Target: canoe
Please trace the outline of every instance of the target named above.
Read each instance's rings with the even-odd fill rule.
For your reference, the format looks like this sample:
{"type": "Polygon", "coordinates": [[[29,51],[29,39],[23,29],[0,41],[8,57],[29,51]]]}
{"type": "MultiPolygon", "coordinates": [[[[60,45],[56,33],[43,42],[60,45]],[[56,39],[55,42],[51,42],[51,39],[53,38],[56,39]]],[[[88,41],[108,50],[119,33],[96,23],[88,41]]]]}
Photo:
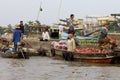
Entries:
{"type": "Polygon", "coordinates": [[[16,58],[23,59],[21,58],[25,59],[29,59],[29,55],[25,52],[21,53],[22,52],[12,53],[6,53],[0,52],[0,56],[4,58],[16,58]]]}
{"type": "Polygon", "coordinates": [[[81,53],[71,52],[64,50],[57,49],[51,48],[51,55],[53,56],[58,55],[56,56],[60,56],[64,59],[68,61],[71,61],[75,60],[89,63],[107,63],[108,64],[112,63],[113,64],[117,62],[117,63],[120,62],[120,57],[116,56],[113,54],[103,54],[101,53],[97,54],[99,53],[94,54],[90,54],[84,53],[86,54],[81,53]],[[119,57],[119,61],[118,59],[119,57]]]}

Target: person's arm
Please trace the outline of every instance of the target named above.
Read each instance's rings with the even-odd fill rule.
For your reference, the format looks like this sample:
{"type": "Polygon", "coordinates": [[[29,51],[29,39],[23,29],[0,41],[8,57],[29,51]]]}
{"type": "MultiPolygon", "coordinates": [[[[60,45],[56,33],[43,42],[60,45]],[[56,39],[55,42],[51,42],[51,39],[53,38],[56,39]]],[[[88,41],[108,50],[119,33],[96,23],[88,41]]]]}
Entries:
{"type": "Polygon", "coordinates": [[[112,38],[108,35],[105,37],[110,40],[112,40],[112,38]]]}

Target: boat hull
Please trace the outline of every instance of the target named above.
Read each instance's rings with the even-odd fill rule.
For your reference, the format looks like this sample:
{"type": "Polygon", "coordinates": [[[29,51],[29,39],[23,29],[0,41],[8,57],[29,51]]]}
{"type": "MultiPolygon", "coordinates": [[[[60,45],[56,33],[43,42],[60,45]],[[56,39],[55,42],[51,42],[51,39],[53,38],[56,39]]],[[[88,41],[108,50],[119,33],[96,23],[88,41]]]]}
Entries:
{"type": "Polygon", "coordinates": [[[108,64],[115,63],[116,59],[117,58],[113,55],[103,54],[83,54],[79,53],[69,52],[64,50],[52,49],[50,50],[52,50],[51,54],[53,55],[57,55],[63,57],[65,60],[70,61],[75,60],[88,63],[103,63],[101,64],[106,63],[108,64]]]}

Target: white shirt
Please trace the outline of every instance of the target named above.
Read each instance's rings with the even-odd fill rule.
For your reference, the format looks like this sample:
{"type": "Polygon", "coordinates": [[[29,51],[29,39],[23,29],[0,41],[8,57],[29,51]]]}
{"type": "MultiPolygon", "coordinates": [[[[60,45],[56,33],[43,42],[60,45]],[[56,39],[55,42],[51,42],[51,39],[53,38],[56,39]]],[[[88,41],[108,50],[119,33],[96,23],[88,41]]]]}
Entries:
{"type": "Polygon", "coordinates": [[[46,40],[50,40],[50,37],[48,32],[42,32],[42,36],[43,40],[48,39],[46,40]]]}
{"type": "Polygon", "coordinates": [[[72,51],[76,48],[75,41],[73,38],[72,39],[68,39],[67,42],[67,47],[68,49],[66,50],[71,51],[72,51]]]}
{"type": "Polygon", "coordinates": [[[64,26],[60,25],[59,28],[59,34],[62,34],[64,26]]]}

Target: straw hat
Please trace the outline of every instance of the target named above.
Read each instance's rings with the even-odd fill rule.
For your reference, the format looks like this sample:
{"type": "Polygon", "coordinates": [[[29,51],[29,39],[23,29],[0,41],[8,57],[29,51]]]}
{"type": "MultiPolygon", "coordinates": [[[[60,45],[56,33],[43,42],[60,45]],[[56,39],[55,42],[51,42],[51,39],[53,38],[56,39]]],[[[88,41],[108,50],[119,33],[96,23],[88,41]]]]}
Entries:
{"type": "Polygon", "coordinates": [[[73,34],[69,34],[68,37],[71,38],[73,37],[73,34]]]}
{"type": "Polygon", "coordinates": [[[15,28],[20,28],[20,26],[19,25],[15,25],[15,28]]]}

